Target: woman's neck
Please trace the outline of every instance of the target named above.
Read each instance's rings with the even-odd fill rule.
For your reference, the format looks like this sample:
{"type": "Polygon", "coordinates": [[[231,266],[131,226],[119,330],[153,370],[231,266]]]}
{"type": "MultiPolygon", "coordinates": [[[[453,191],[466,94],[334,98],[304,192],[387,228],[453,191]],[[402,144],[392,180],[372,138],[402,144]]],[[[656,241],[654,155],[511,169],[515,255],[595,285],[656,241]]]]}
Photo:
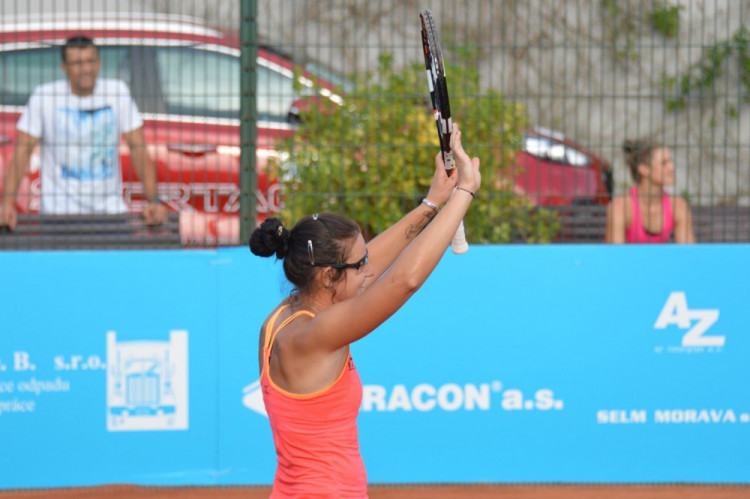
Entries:
{"type": "Polygon", "coordinates": [[[290,301],[292,307],[297,310],[306,309],[310,310],[316,313],[319,313],[330,306],[330,301],[327,302],[319,297],[314,295],[302,295],[296,294],[290,301]]]}
{"type": "Polygon", "coordinates": [[[661,200],[662,195],[663,191],[663,187],[661,184],[657,184],[647,180],[642,180],[637,187],[637,194],[639,199],[643,202],[656,202],[661,200]]]}

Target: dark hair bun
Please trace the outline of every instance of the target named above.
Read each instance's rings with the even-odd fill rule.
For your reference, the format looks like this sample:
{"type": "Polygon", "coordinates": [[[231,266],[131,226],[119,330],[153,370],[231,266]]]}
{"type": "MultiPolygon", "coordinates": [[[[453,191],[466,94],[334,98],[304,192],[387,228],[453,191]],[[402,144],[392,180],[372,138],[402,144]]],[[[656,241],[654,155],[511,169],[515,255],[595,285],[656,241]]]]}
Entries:
{"type": "Polygon", "coordinates": [[[623,150],[626,154],[630,154],[636,152],[641,146],[640,142],[636,140],[625,140],[623,144],[623,150]]]}
{"type": "Polygon", "coordinates": [[[281,220],[277,218],[268,218],[257,228],[252,232],[249,242],[249,247],[252,253],[258,256],[265,257],[269,257],[275,254],[280,259],[284,258],[287,254],[288,250],[288,244],[290,233],[283,225],[281,220]]]}

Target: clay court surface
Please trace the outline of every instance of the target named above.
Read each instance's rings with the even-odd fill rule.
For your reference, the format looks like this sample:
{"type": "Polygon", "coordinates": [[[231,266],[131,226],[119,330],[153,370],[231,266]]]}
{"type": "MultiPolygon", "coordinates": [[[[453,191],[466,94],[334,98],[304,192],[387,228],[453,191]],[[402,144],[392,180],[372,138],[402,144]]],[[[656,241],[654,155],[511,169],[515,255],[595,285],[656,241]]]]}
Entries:
{"type": "MultiPolygon", "coordinates": [[[[476,485],[416,486],[370,486],[369,499],[486,499],[490,498],[513,499],[703,499],[731,499],[750,498],[750,486],[658,485],[638,486],[634,485],[612,486],[590,485],[559,485],[555,486],[525,485],[480,486],[476,485]]],[[[264,487],[146,487],[127,485],[111,485],[98,487],[44,490],[25,490],[0,492],[0,499],[25,499],[38,498],[67,499],[220,499],[266,499],[270,494],[270,488],[264,487]]]]}

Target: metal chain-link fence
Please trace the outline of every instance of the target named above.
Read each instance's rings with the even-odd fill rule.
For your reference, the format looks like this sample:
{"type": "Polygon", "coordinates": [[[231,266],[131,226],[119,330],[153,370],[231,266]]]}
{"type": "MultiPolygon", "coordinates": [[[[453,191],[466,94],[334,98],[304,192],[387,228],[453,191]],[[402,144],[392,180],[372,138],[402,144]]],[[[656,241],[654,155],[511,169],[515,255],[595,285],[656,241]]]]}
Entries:
{"type": "MultiPolygon", "coordinates": [[[[62,239],[55,239],[62,218],[45,207],[46,185],[58,184],[54,196],[97,196],[91,186],[116,176],[126,211],[143,213],[155,196],[132,156],[145,149],[155,165],[159,203],[180,220],[154,229],[139,216],[131,217],[118,237],[151,245],[156,236],[188,246],[240,245],[256,219],[278,214],[289,224],[307,211],[341,210],[361,222],[369,236],[377,233],[424,197],[438,145],[424,79],[418,13],[431,8],[442,33],[454,119],[463,127],[466,150],[482,158],[484,185],[467,218],[467,231],[473,243],[538,242],[603,242],[607,206],[635,185],[622,148],[626,140],[646,140],[669,151],[674,164],[674,181],[653,179],[647,187],[660,187],[690,203],[697,242],[750,241],[750,0],[595,0],[564,2],[554,0],[404,1],[324,0],[112,1],[108,2],[3,0],[0,36],[0,159],[5,207],[11,191],[18,224],[32,241],[45,237],[60,248],[62,239]],[[100,53],[99,78],[124,80],[143,120],[144,143],[102,141],[92,150],[88,141],[106,128],[86,114],[76,115],[79,124],[60,133],[26,124],[24,133],[39,139],[25,163],[17,188],[7,182],[19,143],[17,124],[36,86],[71,76],[60,70],[60,44],[78,32],[94,38],[100,53]],[[54,179],[44,168],[56,153],[59,171],[54,179]],[[246,172],[258,172],[254,183],[240,174],[241,160],[246,172]],[[248,64],[247,55],[257,53],[257,65],[248,64]],[[255,95],[241,84],[255,81],[255,95]],[[239,112],[255,99],[254,112],[239,112]],[[99,167],[84,162],[97,157],[99,167]]],[[[5,248],[22,232],[0,236],[5,248]]],[[[118,125],[127,133],[133,122],[118,125]]]]}

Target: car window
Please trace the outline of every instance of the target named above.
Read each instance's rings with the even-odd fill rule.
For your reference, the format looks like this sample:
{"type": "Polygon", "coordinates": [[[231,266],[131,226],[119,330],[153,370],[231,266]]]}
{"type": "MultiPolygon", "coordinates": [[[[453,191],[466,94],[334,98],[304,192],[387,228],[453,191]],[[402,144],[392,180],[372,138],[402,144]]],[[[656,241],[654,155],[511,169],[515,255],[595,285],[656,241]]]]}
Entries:
{"type": "Polygon", "coordinates": [[[282,121],[286,120],[286,118],[294,101],[297,97],[294,90],[293,79],[263,66],[258,66],[257,81],[257,110],[259,119],[282,121]]]}
{"type": "Polygon", "coordinates": [[[34,88],[43,83],[52,81],[65,77],[60,68],[60,50],[51,48],[4,52],[0,53],[0,103],[7,105],[25,105],[34,88]]]}
{"type": "Polygon", "coordinates": [[[99,48],[101,63],[99,77],[104,78],[110,78],[122,80],[130,87],[132,86],[132,76],[130,60],[130,47],[116,46],[99,48]]]}
{"type": "MultiPolygon", "coordinates": [[[[0,52],[0,103],[7,105],[25,105],[30,95],[37,86],[41,84],[65,78],[64,74],[60,67],[61,61],[60,47],[56,46],[41,48],[0,52]]],[[[128,60],[128,50],[124,47],[100,47],[100,57],[102,62],[99,77],[121,79],[130,85],[131,79],[130,66],[128,60]]]]}
{"type": "MultiPolygon", "coordinates": [[[[214,117],[226,117],[239,118],[240,108],[240,59],[233,56],[190,47],[158,47],[156,53],[161,85],[168,112],[174,114],[181,114],[214,117]]],[[[285,121],[295,99],[300,98],[295,91],[291,74],[286,75],[263,66],[257,66],[257,108],[258,118],[262,120],[285,121]]]]}
{"type": "Polygon", "coordinates": [[[577,150],[567,146],[566,152],[566,156],[567,162],[574,166],[584,167],[590,165],[590,158],[585,154],[577,150]]]}
{"type": "Polygon", "coordinates": [[[239,118],[240,106],[240,66],[238,57],[189,47],[157,47],[156,56],[163,96],[169,113],[198,116],[234,118],[239,118]]]}
{"type": "Polygon", "coordinates": [[[528,134],[524,138],[524,145],[523,149],[530,154],[544,160],[567,164],[578,167],[584,167],[590,165],[591,159],[587,155],[574,148],[544,137],[528,134]]]}
{"type": "Polygon", "coordinates": [[[331,69],[324,66],[316,62],[309,62],[305,65],[305,69],[316,76],[324,79],[333,85],[341,89],[346,93],[351,93],[354,89],[352,82],[331,69]]]}
{"type": "Polygon", "coordinates": [[[549,156],[549,151],[551,143],[548,139],[542,137],[530,135],[526,135],[524,138],[524,145],[523,149],[530,154],[546,160],[549,156]]]}

